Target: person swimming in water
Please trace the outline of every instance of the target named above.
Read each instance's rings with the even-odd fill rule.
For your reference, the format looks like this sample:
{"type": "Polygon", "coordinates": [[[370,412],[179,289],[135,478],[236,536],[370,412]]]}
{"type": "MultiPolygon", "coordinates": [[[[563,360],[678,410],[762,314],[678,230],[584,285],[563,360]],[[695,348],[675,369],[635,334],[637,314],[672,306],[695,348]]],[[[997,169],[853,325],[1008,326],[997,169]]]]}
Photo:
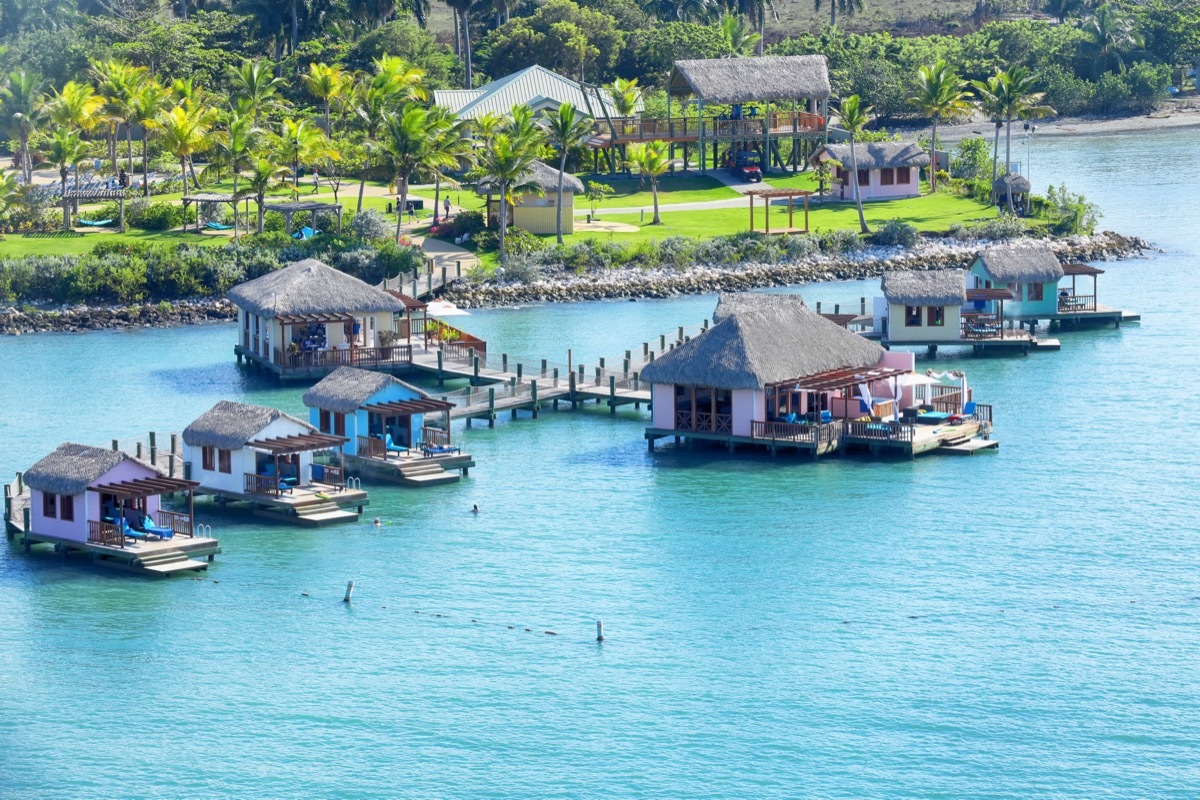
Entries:
{"type": "Polygon", "coordinates": [[[473,504],[471,511],[471,513],[476,514],[480,513],[479,512],[479,508],[477,504],[473,504]]]}

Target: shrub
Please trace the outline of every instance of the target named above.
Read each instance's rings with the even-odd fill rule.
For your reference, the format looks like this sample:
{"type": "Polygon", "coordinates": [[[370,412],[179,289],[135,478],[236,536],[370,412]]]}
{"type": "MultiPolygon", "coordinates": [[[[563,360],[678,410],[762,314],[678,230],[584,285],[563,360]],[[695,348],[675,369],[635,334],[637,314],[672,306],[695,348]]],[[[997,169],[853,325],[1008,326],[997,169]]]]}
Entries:
{"type": "Polygon", "coordinates": [[[170,203],[164,202],[149,202],[143,198],[139,198],[127,204],[127,222],[129,226],[145,230],[158,231],[167,230],[181,224],[183,218],[181,209],[170,203]]]}
{"type": "Polygon", "coordinates": [[[541,278],[544,268],[537,253],[525,253],[508,258],[508,263],[497,271],[504,270],[500,274],[505,281],[528,284],[533,283],[541,278]]]}
{"type": "Polygon", "coordinates": [[[1022,237],[1026,232],[1026,226],[1018,217],[1005,214],[995,219],[987,220],[968,225],[956,224],[950,229],[950,235],[957,239],[966,241],[975,240],[1000,241],[1022,237]]]}
{"type": "Polygon", "coordinates": [[[1089,203],[1082,194],[1072,194],[1063,183],[1057,188],[1051,185],[1046,198],[1047,214],[1050,224],[1050,231],[1057,235],[1092,234],[1098,221],[1099,209],[1095,204],[1089,203]]]}
{"type": "Polygon", "coordinates": [[[1130,110],[1140,113],[1150,112],[1163,99],[1167,96],[1171,81],[1171,68],[1166,64],[1155,64],[1145,61],[1135,62],[1125,73],[1123,79],[1129,90],[1130,95],[1129,106],[1130,110]]]}
{"type": "Polygon", "coordinates": [[[920,242],[921,236],[917,229],[912,225],[897,219],[886,221],[872,236],[872,243],[881,246],[896,246],[910,248],[915,246],[920,242]]]}
{"type": "Polygon", "coordinates": [[[483,213],[479,211],[463,211],[454,217],[444,227],[446,231],[445,235],[451,238],[455,238],[469,234],[473,235],[483,231],[486,227],[483,213]]]}
{"type": "Polygon", "coordinates": [[[848,229],[841,229],[828,232],[821,235],[820,240],[821,249],[826,253],[832,255],[852,253],[862,249],[863,243],[858,233],[848,229]]]}
{"type": "Polygon", "coordinates": [[[1056,110],[1059,114],[1068,116],[1081,114],[1091,110],[1095,88],[1094,84],[1078,76],[1072,71],[1057,65],[1050,65],[1041,74],[1042,84],[1045,88],[1045,102],[1056,110]]]}
{"type": "Polygon", "coordinates": [[[950,165],[950,174],[953,178],[971,181],[985,176],[990,178],[991,160],[991,148],[988,141],[981,137],[971,137],[962,140],[957,144],[953,152],[950,165]]]}
{"type": "Polygon", "coordinates": [[[368,209],[354,215],[350,227],[354,236],[363,241],[370,242],[380,241],[386,239],[391,231],[391,226],[380,212],[368,209]]]}
{"type": "Polygon", "coordinates": [[[662,240],[658,245],[658,254],[659,260],[662,265],[680,269],[695,266],[697,248],[695,240],[685,237],[676,236],[662,240]]]}

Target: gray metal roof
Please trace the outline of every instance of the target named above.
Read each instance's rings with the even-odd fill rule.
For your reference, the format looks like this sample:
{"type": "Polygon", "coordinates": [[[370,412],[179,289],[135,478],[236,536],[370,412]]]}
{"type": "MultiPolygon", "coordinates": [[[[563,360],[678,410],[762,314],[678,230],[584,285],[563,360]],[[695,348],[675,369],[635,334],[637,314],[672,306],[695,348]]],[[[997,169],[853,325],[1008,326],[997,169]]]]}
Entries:
{"type": "Polygon", "coordinates": [[[213,447],[230,450],[240,449],[271,423],[280,418],[290,420],[310,432],[316,432],[315,428],[307,423],[277,409],[222,400],[183,430],[183,442],[194,447],[213,447]]]}
{"type": "Polygon", "coordinates": [[[342,366],[318,382],[303,395],[303,403],[308,406],[340,413],[352,413],[362,406],[368,399],[389,385],[398,385],[409,391],[415,397],[424,399],[430,397],[426,392],[418,388],[387,374],[346,366],[342,366]]]}
{"type": "MultiPolygon", "coordinates": [[[[903,167],[926,167],[930,162],[929,154],[916,142],[908,141],[894,142],[861,142],[854,144],[855,160],[858,169],[873,169],[903,167]]],[[[851,169],[852,163],[850,143],[828,143],[817,149],[810,158],[810,163],[816,165],[819,161],[832,158],[840,162],[845,169],[851,169]]]]}
{"type": "Polygon", "coordinates": [[[64,443],[54,451],[37,462],[24,473],[23,480],[30,488],[43,492],[62,495],[77,495],[86,491],[89,485],[126,460],[131,460],[158,475],[164,474],[160,470],[123,452],[74,443],[64,443]]]}
{"type": "Polygon", "coordinates": [[[676,60],[668,81],[668,89],[672,95],[693,95],[708,103],[730,103],[820,99],[829,98],[831,91],[827,62],[824,55],[799,55],[795,56],[765,56],[749,58],[691,59],[676,60]]]}
{"type": "Polygon", "coordinates": [[[233,287],[228,294],[229,299],[236,305],[256,315],[269,317],[304,314],[338,314],[404,310],[403,303],[391,295],[352,276],[331,267],[315,259],[307,259],[233,287]]]}
{"type": "Polygon", "coordinates": [[[727,389],[763,389],[766,385],[842,368],[868,368],[878,364],[884,352],[880,346],[820,316],[796,302],[767,302],[755,307],[746,307],[726,312],[722,319],[708,331],[665,353],[642,369],[641,379],[654,383],[705,386],[727,389]]]}
{"type": "MultiPolygon", "coordinates": [[[[616,116],[615,106],[606,91],[589,92],[586,99],[579,83],[537,64],[509,75],[477,89],[467,90],[435,90],[433,100],[435,105],[444,107],[463,118],[477,118],[488,113],[507,117],[515,105],[539,106],[548,102],[554,108],[569,102],[582,114],[589,115],[589,110],[602,117],[604,113],[598,103],[602,105],[610,116],[616,116]]],[[[639,100],[638,111],[642,107],[639,100]]]]}
{"type": "Polygon", "coordinates": [[[963,270],[948,269],[942,270],[885,272],[882,279],[882,290],[889,303],[910,306],[949,306],[960,305],[966,301],[965,274],[963,270]]]}
{"type": "Polygon", "coordinates": [[[986,272],[993,280],[1006,283],[1017,282],[1022,283],[1037,282],[1041,283],[1056,282],[1064,276],[1064,270],[1049,244],[1042,242],[1019,242],[987,247],[976,256],[986,272]]]}

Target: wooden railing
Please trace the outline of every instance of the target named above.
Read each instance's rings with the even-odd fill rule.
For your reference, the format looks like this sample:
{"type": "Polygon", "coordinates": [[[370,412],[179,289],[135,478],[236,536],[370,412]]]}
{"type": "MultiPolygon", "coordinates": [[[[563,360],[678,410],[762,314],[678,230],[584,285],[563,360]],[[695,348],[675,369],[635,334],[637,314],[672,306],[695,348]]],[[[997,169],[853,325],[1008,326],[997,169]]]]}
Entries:
{"type": "Polygon", "coordinates": [[[244,473],[244,493],[258,495],[278,496],[281,494],[279,479],[275,476],[267,476],[250,473],[244,473]]]}
{"type": "MultiPolygon", "coordinates": [[[[693,140],[701,138],[732,138],[759,139],[767,133],[767,116],[732,119],[683,117],[676,119],[617,118],[610,120],[596,120],[593,136],[606,137],[613,143],[661,140],[693,140]]],[[[818,132],[824,129],[824,119],[818,114],[785,111],[770,113],[770,133],[777,134],[818,132]]]]}
{"type": "Polygon", "coordinates": [[[357,447],[356,452],[359,456],[371,458],[378,458],[382,459],[386,458],[386,449],[384,441],[372,436],[360,436],[357,437],[357,447]]]}
{"type": "Polygon", "coordinates": [[[804,423],[794,423],[774,421],[751,421],[751,438],[779,441],[800,442],[816,442],[818,426],[804,423]]]}
{"type": "Polygon", "coordinates": [[[88,520],[88,543],[120,547],[124,547],[124,536],[121,528],[114,524],[95,520],[88,520]]]}
{"type": "Polygon", "coordinates": [[[451,439],[449,431],[437,428],[423,427],[421,435],[423,443],[428,446],[441,447],[451,446],[451,439]]]}
{"type": "Polygon", "coordinates": [[[313,482],[342,489],[345,484],[345,475],[343,469],[339,466],[320,464],[313,464],[311,469],[312,478],[313,482]]]}
{"type": "Polygon", "coordinates": [[[939,412],[960,413],[963,406],[963,401],[961,389],[954,387],[941,386],[933,385],[932,390],[932,398],[929,403],[939,412]]]}
{"type": "Polygon", "coordinates": [[[366,367],[386,365],[409,364],[412,360],[412,349],[410,345],[397,344],[386,347],[361,347],[342,349],[289,352],[285,352],[276,347],[274,353],[274,362],[285,370],[318,369],[331,369],[341,366],[357,366],[366,367]]]}
{"type": "Polygon", "coordinates": [[[846,437],[853,439],[892,442],[913,442],[914,428],[910,425],[884,422],[872,422],[846,421],[845,426],[846,437]]]}
{"type": "Polygon", "coordinates": [[[1002,338],[1002,327],[998,321],[985,321],[964,319],[961,328],[961,339],[966,340],[986,340],[1002,338]]]}
{"type": "Polygon", "coordinates": [[[675,420],[675,430],[727,434],[732,434],[732,414],[727,414],[696,411],[695,416],[689,411],[676,411],[675,420]]]}
{"type": "Polygon", "coordinates": [[[192,517],[188,514],[164,510],[159,510],[156,514],[156,518],[158,526],[171,529],[175,535],[189,537],[193,537],[194,533],[192,525],[192,517]]]}
{"type": "Polygon", "coordinates": [[[1060,296],[1058,300],[1058,312],[1063,313],[1092,312],[1097,310],[1096,295],[1070,295],[1068,296],[1060,296]]]}
{"type": "Polygon", "coordinates": [[[993,423],[993,406],[989,404],[976,403],[973,418],[981,422],[985,422],[989,424],[993,423]]]}

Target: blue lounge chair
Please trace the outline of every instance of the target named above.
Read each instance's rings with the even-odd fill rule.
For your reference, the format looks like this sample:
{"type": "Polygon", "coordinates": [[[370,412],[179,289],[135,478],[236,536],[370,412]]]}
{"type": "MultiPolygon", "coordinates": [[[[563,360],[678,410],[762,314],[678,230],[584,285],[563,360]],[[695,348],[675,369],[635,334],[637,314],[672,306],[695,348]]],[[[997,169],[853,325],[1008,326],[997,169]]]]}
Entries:
{"type": "Polygon", "coordinates": [[[292,238],[302,240],[306,240],[322,233],[322,231],[308,226],[304,226],[299,230],[292,234],[292,238]]]}
{"type": "Polygon", "coordinates": [[[148,540],[149,534],[144,531],[139,531],[131,527],[128,523],[128,521],[123,519],[121,532],[124,537],[137,540],[148,540]]]}
{"type": "Polygon", "coordinates": [[[149,515],[144,515],[142,522],[142,528],[147,533],[155,535],[162,539],[170,539],[174,537],[174,532],[173,528],[159,526],[153,521],[149,515]]]}
{"type": "Polygon", "coordinates": [[[821,410],[819,419],[821,423],[828,423],[832,422],[832,412],[828,410],[821,410]]]}
{"type": "Polygon", "coordinates": [[[977,407],[975,401],[969,401],[964,404],[962,412],[963,416],[972,416],[976,413],[977,407]]]}
{"type": "Polygon", "coordinates": [[[408,448],[402,447],[395,443],[390,433],[387,433],[385,437],[385,453],[395,452],[398,453],[402,453],[407,452],[408,448]]]}

